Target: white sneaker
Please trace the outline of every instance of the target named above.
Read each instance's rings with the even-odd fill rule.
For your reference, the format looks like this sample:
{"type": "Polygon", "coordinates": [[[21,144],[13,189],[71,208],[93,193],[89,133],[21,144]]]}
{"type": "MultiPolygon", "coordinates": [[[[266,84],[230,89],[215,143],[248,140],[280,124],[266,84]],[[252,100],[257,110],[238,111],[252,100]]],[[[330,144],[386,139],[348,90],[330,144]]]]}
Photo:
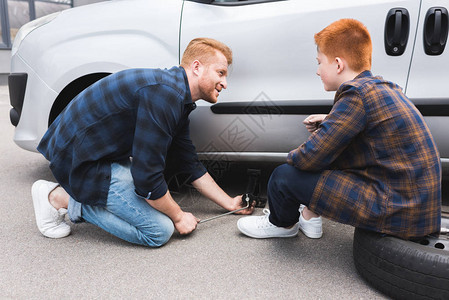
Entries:
{"type": "Polygon", "coordinates": [[[262,238],[285,237],[295,237],[298,233],[298,222],[293,227],[289,229],[281,227],[278,227],[269,222],[269,216],[270,212],[269,209],[263,209],[264,215],[262,216],[251,216],[242,218],[238,220],[237,225],[239,230],[244,234],[250,237],[257,238],[262,238]]]}
{"type": "Polygon", "coordinates": [[[315,239],[321,238],[323,233],[322,230],[322,220],[321,216],[313,218],[309,220],[304,220],[302,212],[305,207],[306,206],[301,206],[300,209],[300,214],[299,223],[298,221],[299,228],[304,234],[305,235],[310,238],[315,239]]]}
{"type": "Polygon", "coordinates": [[[40,232],[45,236],[51,238],[60,238],[68,236],[71,230],[69,225],[64,220],[65,214],[67,213],[67,209],[63,208],[56,210],[50,203],[48,198],[51,191],[52,191],[60,184],[43,180],[39,180],[34,183],[32,187],[32,196],[35,212],[37,226],[40,232]]]}

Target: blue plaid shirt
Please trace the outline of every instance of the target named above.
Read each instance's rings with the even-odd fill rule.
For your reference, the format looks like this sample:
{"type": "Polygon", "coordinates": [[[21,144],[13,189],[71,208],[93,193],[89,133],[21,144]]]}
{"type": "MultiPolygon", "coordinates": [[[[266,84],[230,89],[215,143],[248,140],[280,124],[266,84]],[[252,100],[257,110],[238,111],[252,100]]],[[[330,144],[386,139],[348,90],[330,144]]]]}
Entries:
{"type": "Polygon", "coordinates": [[[102,79],[85,90],[75,98],[52,124],[40,142],[38,149],[50,162],[50,167],[57,181],[76,201],[84,204],[105,206],[110,184],[110,163],[132,159],[131,170],[137,194],[148,199],[157,199],[165,195],[168,189],[164,177],[165,163],[168,151],[176,157],[180,171],[187,173],[192,181],[204,175],[206,170],[199,160],[189,134],[189,114],[196,106],[192,101],[186,73],[182,67],[174,67],[169,70],[151,69],[132,69],[119,72],[102,79]]]}

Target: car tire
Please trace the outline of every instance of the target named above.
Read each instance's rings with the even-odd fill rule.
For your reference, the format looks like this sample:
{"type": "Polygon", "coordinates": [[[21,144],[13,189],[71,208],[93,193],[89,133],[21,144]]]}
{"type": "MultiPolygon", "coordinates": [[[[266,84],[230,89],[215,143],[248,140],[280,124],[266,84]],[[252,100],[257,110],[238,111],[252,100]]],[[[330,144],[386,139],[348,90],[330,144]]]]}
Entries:
{"type": "Polygon", "coordinates": [[[374,232],[356,228],[354,233],[353,252],[355,266],[359,274],[374,287],[385,294],[395,299],[449,299],[449,241],[446,236],[436,237],[429,236],[417,241],[408,241],[374,232]]]}

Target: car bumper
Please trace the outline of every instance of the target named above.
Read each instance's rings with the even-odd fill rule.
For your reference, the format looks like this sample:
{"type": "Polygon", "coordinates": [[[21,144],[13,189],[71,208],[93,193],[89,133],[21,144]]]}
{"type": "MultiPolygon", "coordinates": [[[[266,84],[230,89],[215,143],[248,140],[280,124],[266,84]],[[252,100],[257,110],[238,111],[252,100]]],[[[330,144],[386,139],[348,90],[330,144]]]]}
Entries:
{"type": "Polygon", "coordinates": [[[8,84],[10,89],[10,101],[13,108],[10,112],[11,123],[16,127],[14,135],[14,142],[19,146],[24,149],[37,152],[37,147],[41,139],[48,127],[48,119],[52,104],[57,95],[36,73],[18,54],[12,57],[12,72],[8,80],[8,84]],[[26,81],[24,75],[20,76],[20,74],[26,74],[26,81]]]}

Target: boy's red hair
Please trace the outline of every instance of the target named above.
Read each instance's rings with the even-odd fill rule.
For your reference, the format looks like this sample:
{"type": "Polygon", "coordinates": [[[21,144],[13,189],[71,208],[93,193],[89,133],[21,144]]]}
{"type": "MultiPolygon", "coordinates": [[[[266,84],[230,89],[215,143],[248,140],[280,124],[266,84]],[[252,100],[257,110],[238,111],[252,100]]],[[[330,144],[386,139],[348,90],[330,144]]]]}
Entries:
{"type": "Polygon", "coordinates": [[[352,19],[341,19],[331,24],[319,32],[315,34],[314,38],[319,51],[331,60],[332,60],[336,57],[344,58],[348,64],[349,68],[356,72],[360,72],[371,69],[372,44],[370,35],[366,27],[359,21],[352,19]]]}

